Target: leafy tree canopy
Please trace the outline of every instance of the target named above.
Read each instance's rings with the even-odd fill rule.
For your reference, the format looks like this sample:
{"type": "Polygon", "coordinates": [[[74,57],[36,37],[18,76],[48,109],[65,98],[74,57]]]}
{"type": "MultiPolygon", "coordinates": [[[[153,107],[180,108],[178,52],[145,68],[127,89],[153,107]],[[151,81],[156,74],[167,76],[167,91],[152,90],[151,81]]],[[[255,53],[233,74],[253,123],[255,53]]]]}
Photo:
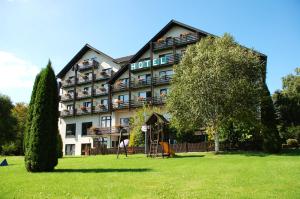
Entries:
{"type": "Polygon", "coordinates": [[[259,108],[261,92],[261,83],[264,78],[265,65],[258,55],[251,50],[242,47],[235,42],[232,36],[226,34],[222,37],[218,38],[209,37],[203,38],[196,44],[188,47],[182,60],[178,65],[174,66],[174,76],[170,94],[167,101],[168,110],[172,115],[173,124],[180,129],[198,129],[201,127],[212,127],[215,136],[216,148],[218,152],[218,130],[222,121],[232,118],[247,118],[247,120],[257,120],[259,113],[259,108]]]}

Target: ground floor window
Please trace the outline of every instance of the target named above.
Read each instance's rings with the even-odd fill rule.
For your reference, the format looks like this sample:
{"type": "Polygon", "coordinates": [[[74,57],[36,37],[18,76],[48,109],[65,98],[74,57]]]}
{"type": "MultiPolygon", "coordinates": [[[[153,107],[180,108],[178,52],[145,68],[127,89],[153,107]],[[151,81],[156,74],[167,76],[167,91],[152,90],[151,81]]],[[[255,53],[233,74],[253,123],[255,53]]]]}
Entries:
{"type": "Polygon", "coordinates": [[[90,155],[91,145],[90,143],[84,143],[86,144],[81,144],[81,155],[90,155]]]}
{"type": "Polygon", "coordinates": [[[75,136],[76,128],[76,124],[74,123],[72,124],[66,124],[66,136],[75,136]]]}
{"type": "Polygon", "coordinates": [[[66,144],[65,147],[65,155],[75,155],[75,144],[66,144]]]}
{"type": "Polygon", "coordinates": [[[101,127],[104,128],[111,127],[111,117],[109,116],[104,116],[102,117],[101,118],[101,127]]]}
{"type": "Polygon", "coordinates": [[[92,127],[92,122],[86,122],[82,123],[82,133],[83,137],[85,135],[87,135],[87,133],[88,129],[92,127]]]}
{"type": "Polygon", "coordinates": [[[120,118],[120,126],[125,127],[129,126],[130,118],[120,118]]]}
{"type": "Polygon", "coordinates": [[[118,141],[111,141],[112,146],[111,144],[111,146],[112,148],[117,147],[118,147],[118,141]]]}

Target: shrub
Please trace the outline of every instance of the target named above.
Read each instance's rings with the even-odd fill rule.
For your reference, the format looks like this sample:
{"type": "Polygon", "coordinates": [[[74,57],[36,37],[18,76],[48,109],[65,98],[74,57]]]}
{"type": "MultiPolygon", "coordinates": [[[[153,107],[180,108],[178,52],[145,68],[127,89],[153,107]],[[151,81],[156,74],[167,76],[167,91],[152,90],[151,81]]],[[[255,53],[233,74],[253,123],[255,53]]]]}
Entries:
{"type": "Polygon", "coordinates": [[[298,141],[295,139],[289,139],[286,141],[288,146],[291,147],[298,147],[298,141]]]}
{"type": "Polygon", "coordinates": [[[2,149],[1,154],[4,155],[16,155],[18,152],[18,146],[13,142],[9,142],[11,143],[7,143],[3,145],[2,144],[2,149]]]}

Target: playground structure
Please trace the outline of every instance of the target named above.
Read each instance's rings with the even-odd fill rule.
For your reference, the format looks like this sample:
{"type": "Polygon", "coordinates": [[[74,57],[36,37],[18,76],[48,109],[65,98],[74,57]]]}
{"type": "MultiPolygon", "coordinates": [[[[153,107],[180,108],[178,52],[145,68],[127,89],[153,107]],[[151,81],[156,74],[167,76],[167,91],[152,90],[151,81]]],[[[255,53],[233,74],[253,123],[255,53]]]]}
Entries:
{"type": "Polygon", "coordinates": [[[175,154],[173,150],[172,150],[170,146],[169,141],[170,136],[167,130],[167,125],[168,127],[169,122],[165,117],[160,114],[157,113],[153,113],[147,120],[145,124],[150,128],[147,131],[145,143],[146,143],[149,149],[147,155],[147,157],[157,157],[159,152],[159,146],[161,146],[161,155],[163,158],[166,157],[173,157],[175,154]]]}

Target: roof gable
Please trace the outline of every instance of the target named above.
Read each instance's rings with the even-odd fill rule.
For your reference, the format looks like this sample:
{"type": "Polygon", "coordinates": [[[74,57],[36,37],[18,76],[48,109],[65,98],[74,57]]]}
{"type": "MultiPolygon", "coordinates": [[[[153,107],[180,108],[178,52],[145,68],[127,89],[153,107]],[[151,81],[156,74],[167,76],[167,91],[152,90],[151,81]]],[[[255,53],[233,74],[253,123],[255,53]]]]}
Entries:
{"type": "Polygon", "coordinates": [[[91,50],[110,59],[114,62],[117,63],[113,58],[106,54],[100,51],[88,44],[85,44],[81,49],[70,61],[57,75],[57,78],[62,78],[81,58],[82,56],[90,50],[91,50]]]}
{"type": "MultiPolygon", "coordinates": [[[[132,57],[129,61],[129,63],[132,63],[137,61],[150,47],[150,43],[156,41],[167,33],[172,27],[177,26],[181,27],[186,29],[197,33],[203,36],[209,36],[207,35],[215,36],[211,34],[201,30],[185,24],[177,21],[176,20],[172,20],[164,27],[152,38],[134,55],[132,57]]],[[[125,65],[109,80],[109,83],[113,82],[129,68],[129,64],[125,65]]]]}

